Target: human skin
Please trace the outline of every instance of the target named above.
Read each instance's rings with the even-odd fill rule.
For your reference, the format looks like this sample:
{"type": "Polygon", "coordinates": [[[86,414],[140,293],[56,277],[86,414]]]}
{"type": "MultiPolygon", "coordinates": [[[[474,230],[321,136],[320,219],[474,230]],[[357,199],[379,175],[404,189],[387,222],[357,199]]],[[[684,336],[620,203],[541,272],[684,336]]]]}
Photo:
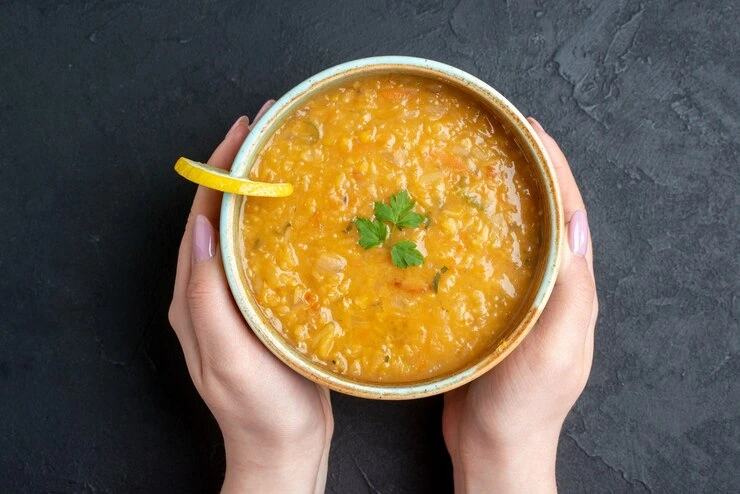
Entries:
{"type": "MultiPolygon", "coordinates": [[[[217,420],[223,436],[226,456],[226,471],[222,492],[261,492],[324,493],[331,437],[333,432],[333,418],[328,390],[305,379],[284,365],[266,349],[250,330],[232,298],[224,272],[215,228],[220,214],[221,193],[200,186],[196,193],[180,247],[173,297],[168,317],[182,347],[189,373],[197,390],[217,420]]],[[[240,117],[207,162],[211,165],[227,170],[251,128],[247,117],[240,117]]],[[[267,102],[257,116],[256,121],[273,102],[267,102]]]]}
{"type": "MultiPolygon", "coordinates": [[[[328,390],[302,378],[277,360],[253,335],[232,299],[223,269],[215,228],[220,212],[221,193],[198,187],[180,248],[175,286],[169,318],[182,346],[190,377],[219,424],[223,435],[227,466],[222,492],[324,492],[333,422],[328,390]]],[[[453,462],[456,492],[555,492],[555,457],[559,434],[566,415],[584,388],[592,362],[594,329],[598,308],[592,266],[592,252],[583,202],[564,156],[553,139],[535,121],[531,120],[554,164],[560,184],[568,231],[561,269],[548,305],[532,332],[508,358],[480,379],[446,395],[442,431],[453,462]]],[[[208,161],[212,165],[227,169],[250,129],[247,117],[240,117],[208,161]]],[[[268,101],[254,121],[269,107],[268,101]]]]}
{"type": "Polygon", "coordinates": [[[584,203],[567,161],[557,144],[534,119],[530,119],[553,163],[560,186],[567,230],[560,269],[550,300],[533,330],[507,358],[485,375],[468,385],[446,394],[443,417],[443,435],[453,463],[455,493],[495,492],[500,493],[556,493],[555,462],[559,435],[566,416],[585,387],[591,368],[598,303],[593,271],[593,258],[584,203]]]}

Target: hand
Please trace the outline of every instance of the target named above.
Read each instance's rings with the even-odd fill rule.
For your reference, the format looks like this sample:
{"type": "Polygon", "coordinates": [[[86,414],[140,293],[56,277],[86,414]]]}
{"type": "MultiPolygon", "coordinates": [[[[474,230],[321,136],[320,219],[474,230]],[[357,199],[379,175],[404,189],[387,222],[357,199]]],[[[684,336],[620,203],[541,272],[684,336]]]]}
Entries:
{"type": "MultiPolygon", "coordinates": [[[[214,224],[218,221],[222,194],[199,186],[180,247],[173,298],[168,317],[181,344],[189,372],[196,388],[215,417],[222,431],[226,453],[226,471],[223,492],[324,492],[333,420],[328,390],[306,380],[284,365],[267,350],[250,330],[232,298],[224,272],[214,224]]],[[[247,117],[240,117],[207,162],[227,170],[251,128],[247,117]]],[[[267,102],[256,118],[255,123],[272,103],[267,102]]]]}
{"type": "Polygon", "coordinates": [[[466,387],[446,394],[443,421],[444,438],[453,462],[456,492],[556,492],[555,473],[555,458],[560,431],[567,414],[585,387],[590,371],[593,354],[594,330],[598,309],[592,261],[592,251],[583,201],[566,159],[557,144],[534,119],[530,119],[554,164],[562,195],[569,245],[564,246],[560,271],[549,302],[533,330],[511,354],[492,370],[466,387]]]}

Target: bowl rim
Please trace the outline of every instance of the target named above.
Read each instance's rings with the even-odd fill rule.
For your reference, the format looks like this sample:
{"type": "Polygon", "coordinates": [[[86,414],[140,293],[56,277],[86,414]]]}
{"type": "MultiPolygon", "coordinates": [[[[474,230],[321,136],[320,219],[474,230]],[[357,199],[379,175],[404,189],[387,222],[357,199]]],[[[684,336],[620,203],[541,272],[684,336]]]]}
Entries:
{"type": "Polygon", "coordinates": [[[543,216],[547,222],[544,229],[552,233],[543,238],[546,256],[544,260],[543,276],[531,303],[517,325],[492,351],[475,362],[453,373],[425,380],[406,383],[373,383],[356,381],[330,371],[304,357],[265,322],[265,317],[248,296],[245,284],[240,281],[238,250],[238,227],[233,226],[241,217],[241,209],[246,202],[243,198],[228,193],[223,195],[220,219],[220,240],[223,265],[232,294],[241,312],[252,331],[270,351],[284,363],[303,376],[333,390],[358,397],[378,399],[414,399],[446,392],[463,385],[489,371],[515,349],[533,327],[551,294],[560,265],[564,226],[563,209],[555,170],[543,145],[533,128],[516,107],[497,91],[478,78],[453,66],[423,58],[404,56],[378,56],[348,61],[324,70],[298,84],[275,102],[255,125],[241,146],[231,166],[230,175],[245,176],[249,171],[264,141],[270,137],[282,120],[278,118],[293,102],[300,101],[330,80],[338,80],[374,70],[422,70],[445,80],[454,79],[457,84],[467,86],[476,93],[476,98],[506,114],[508,121],[502,122],[530,145],[527,154],[536,156],[537,179],[543,181],[542,187],[546,192],[542,194],[543,210],[552,212],[543,216]]]}

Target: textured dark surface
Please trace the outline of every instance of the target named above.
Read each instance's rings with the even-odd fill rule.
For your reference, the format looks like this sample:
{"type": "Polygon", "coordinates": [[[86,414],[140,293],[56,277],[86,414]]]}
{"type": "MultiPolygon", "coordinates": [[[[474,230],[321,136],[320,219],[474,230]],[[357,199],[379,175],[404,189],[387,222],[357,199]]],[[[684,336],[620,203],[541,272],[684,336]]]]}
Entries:
{"type": "MultiPolygon", "coordinates": [[[[740,55],[740,8],[735,1],[487,2],[483,1],[289,2],[266,2],[0,2],[0,492],[215,492],[222,476],[223,458],[218,430],[190,384],[177,342],[166,321],[177,247],[193,190],[170,169],[179,154],[205,159],[238,114],[253,114],[265,99],[279,95],[308,76],[335,63],[372,54],[410,54],[449,62],[488,81],[557,137],[571,161],[589,207],[602,312],[597,330],[595,362],[589,386],[566,423],[559,450],[558,479],[562,492],[740,492],[740,200],[740,55]]],[[[440,399],[391,404],[334,396],[336,426],[327,491],[361,493],[439,492],[451,489],[451,472],[439,429],[440,399]]]]}

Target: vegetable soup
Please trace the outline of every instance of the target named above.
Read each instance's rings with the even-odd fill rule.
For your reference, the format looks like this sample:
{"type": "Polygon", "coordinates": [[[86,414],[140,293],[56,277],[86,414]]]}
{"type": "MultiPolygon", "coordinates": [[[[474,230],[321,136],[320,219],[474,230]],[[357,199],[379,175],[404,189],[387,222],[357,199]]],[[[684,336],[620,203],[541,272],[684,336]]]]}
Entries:
{"type": "Polygon", "coordinates": [[[539,193],[525,156],[510,133],[484,106],[454,87],[421,77],[405,75],[368,76],[318,93],[285,119],[260,153],[249,175],[252,180],[293,183],[295,192],[287,198],[247,198],[242,223],[246,275],[256,300],[277,330],[303,354],[336,372],[365,382],[400,383],[449,374],[491,350],[505,334],[527,296],[538,259],[542,234],[542,215],[539,193]]]}

